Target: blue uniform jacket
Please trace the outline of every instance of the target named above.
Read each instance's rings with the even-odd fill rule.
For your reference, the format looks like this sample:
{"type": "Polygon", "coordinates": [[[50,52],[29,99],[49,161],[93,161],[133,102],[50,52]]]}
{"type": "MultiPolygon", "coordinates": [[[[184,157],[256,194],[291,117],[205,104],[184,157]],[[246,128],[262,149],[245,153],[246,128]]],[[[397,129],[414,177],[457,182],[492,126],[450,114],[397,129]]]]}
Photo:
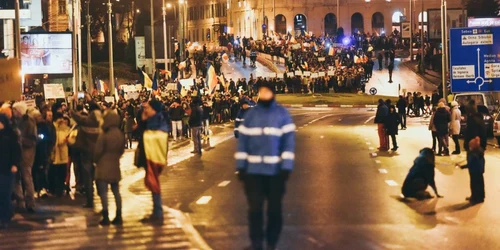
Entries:
{"type": "Polygon", "coordinates": [[[295,133],[296,127],[287,109],[279,105],[274,102],[270,107],[266,108],[259,104],[255,107],[248,110],[245,115],[245,119],[239,127],[239,138],[235,157],[237,165],[237,170],[244,171],[248,174],[272,176],[278,175],[282,169],[289,171],[293,170],[295,155],[295,133]]]}

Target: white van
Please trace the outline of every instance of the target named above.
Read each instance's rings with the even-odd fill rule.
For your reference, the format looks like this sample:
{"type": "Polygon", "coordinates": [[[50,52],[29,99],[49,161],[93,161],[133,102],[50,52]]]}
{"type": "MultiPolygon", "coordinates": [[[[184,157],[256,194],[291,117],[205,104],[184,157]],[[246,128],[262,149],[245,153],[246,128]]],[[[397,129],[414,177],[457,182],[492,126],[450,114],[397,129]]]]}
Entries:
{"type": "Polygon", "coordinates": [[[497,112],[496,111],[496,103],[495,99],[492,94],[485,92],[469,92],[467,93],[461,93],[455,94],[454,99],[456,101],[457,101],[459,105],[463,107],[467,104],[469,100],[475,100],[477,106],[478,105],[483,105],[487,107],[490,112],[491,113],[497,112]]]}

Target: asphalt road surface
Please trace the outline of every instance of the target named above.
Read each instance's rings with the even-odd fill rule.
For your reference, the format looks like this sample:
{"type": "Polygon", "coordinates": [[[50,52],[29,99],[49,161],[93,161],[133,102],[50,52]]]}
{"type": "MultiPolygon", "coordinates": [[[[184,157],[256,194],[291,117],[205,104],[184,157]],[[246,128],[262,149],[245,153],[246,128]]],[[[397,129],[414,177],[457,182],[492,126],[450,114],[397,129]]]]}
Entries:
{"type": "MultiPolygon", "coordinates": [[[[291,111],[297,126],[297,142],[295,170],[288,183],[284,204],[285,225],[279,247],[286,250],[327,249],[500,249],[500,237],[496,234],[500,228],[500,214],[498,210],[500,185],[497,180],[500,173],[497,168],[500,156],[498,149],[489,148],[486,155],[486,172],[485,177],[487,198],[484,204],[469,206],[464,198],[470,195],[468,172],[455,168],[456,163],[465,162],[465,155],[437,158],[436,180],[438,189],[445,198],[405,202],[400,197],[401,185],[419,150],[431,144],[431,137],[426,125],[428,121],[422,118],[409,118],[407,131],[400,131],[398,153],[377,153],[378,141],[376,127],[373,123],[374,112],[366,109],[302,109],[291,111]]],[[[202,159],[194,158],[178,163],[164,181],[171,191],[182,187],[182,194],[173,195],[165,192],[164,202],[189,214],[193,223],[202,236],[213,249],[242,249],[249,244],[247,233],[247,204],[241,184],[235,175],[235,162],[233,158],[237,139],[231,138],[204,152],[202,159]],[[185,181],[174,181],[179,178],[185,181]]]]}

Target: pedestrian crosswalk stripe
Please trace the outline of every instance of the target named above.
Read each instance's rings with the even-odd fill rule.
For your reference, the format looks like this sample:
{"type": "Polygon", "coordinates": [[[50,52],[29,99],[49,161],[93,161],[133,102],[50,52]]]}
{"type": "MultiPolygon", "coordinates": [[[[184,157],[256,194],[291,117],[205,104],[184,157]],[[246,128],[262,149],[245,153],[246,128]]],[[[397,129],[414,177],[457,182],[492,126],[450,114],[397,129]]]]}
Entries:
{"type": "Polygon", "coordinates": [[[212,198],[212,196],[202,196],[201,198],[197,200],[196,204],[200,205],[204,205],[209,203],[209,202],[212,198]]]}

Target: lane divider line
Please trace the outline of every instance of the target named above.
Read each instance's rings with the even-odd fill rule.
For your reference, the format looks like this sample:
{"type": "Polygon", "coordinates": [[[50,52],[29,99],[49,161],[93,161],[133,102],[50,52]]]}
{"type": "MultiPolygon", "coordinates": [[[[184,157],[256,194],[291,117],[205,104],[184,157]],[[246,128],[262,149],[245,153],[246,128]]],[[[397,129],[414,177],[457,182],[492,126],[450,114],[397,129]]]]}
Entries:
{"type": "Polygon", "coordinates": [[[231,182],[229,181],[223,181],[217,185],[219,186],[217,187],[225,187],[231,182]]]}
{"type": "Polygon", "coordinates": [[[371,117],[367,119],[364,123],[365,124],[366,124],[371,121],[371,120],[375,118],[375,116],[371,116],[371,117]]]}
{"type": "Polygon", "coordinates": [[[385,181],[387,185],[392,186],[398,186],[397,182],[396,182],[393,180],[387,180],[385,181]]]}
{"type": "Polygon", "coordinates": [[[212,196],[203,196],[199,198],[196,202],[196,204],[201,205],[205,205],[209,203],[212,198],[212,196]]]}
{"type": "Polygon", "coordinates": [[[376,165],[377,164],[381,164],[381,161],[379,160],[375,160],[376,165]]]}
{"type": "Polygon", "coordinates": [[[379,173],[383,174],[387,174],[389,172],[385,169],[378,169],[379,173]]]}

